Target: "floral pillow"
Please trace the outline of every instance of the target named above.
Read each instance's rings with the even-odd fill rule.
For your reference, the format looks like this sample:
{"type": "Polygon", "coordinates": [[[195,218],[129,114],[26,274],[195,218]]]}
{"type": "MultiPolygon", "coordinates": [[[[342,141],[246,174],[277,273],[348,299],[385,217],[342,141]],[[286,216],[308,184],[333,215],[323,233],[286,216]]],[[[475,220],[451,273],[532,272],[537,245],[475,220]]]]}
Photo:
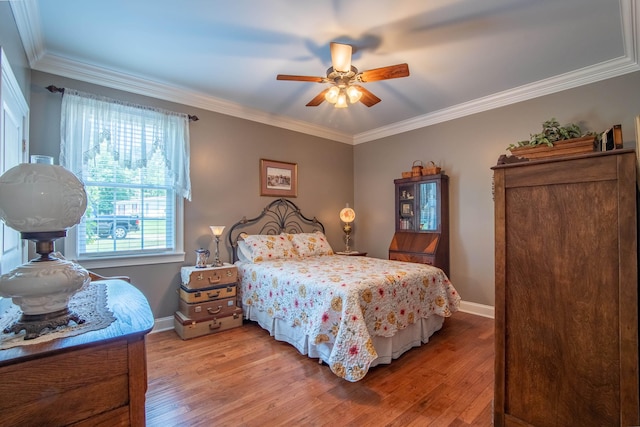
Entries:
{"type": "Polygon", "coordinates": [[[244,243],[242,248],[244,256],[251,262],[258,262],[277,259],[293,259],[299,257],[291,242],[286,235],[245,235],[243,239],[244,243]]]}
{"type": "Polygon", "coordinates": [[[313,233],[296,233],[287,235],[297,253],[302,257],[326,255],[333,255],[334,253],[325,235],[322,232],[318,231],[313,233]]]}

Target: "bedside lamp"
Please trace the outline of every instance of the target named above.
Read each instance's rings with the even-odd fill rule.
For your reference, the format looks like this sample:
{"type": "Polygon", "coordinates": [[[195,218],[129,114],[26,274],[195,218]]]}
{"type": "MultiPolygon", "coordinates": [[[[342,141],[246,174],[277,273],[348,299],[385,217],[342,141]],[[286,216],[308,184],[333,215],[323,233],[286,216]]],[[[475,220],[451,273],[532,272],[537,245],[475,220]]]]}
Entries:
{"type": "Polygon", "coordinates": [[[349,244],[350,240],[350,236],[352,229],[351,223],[355,220],[355,214],[354,210],[349,207],[348,202],[345,207],[341,210],[339,215],[341,220],[344,224],[343,226],[343,230],[345,234],[345,241],[346,247],[345,252],[349,253],[351,252],[349,244]]]}
{"type": "Polygon", "coordinates": [[[53,256],[55,240],[66,236],[67,229],[79,223],[86,209],[87,198],[84,186],[75,175],[63,167],[54,165],[52,157],[32,156],[32,163],[22,163],[6,171],[0,178],[0,219],[8,226],[21,233],[21,239],[35,241],[35,252],[41,256],[0,276],[0,296],[12,298],[14,304],[20,307],[22,314],[19,320],[5,329],[4,333],[26,331],[25,340],[37,338],[44,330],[65,326],[72,320],[79,325],[85,321],[68,309],[69,299],[83,286],[90,281],[89,272],[76,263],[53,256]]]}
{"type": "Polygon", "coordinates": [[[224,264],[220,261],[219,254],[219,243],[220,237],[223,233],[225,226],[210,226],[211,231],[214,236],[216,244],[215,257],[214,261],[213,266],[219,267],[223,265],[224,264]]]}

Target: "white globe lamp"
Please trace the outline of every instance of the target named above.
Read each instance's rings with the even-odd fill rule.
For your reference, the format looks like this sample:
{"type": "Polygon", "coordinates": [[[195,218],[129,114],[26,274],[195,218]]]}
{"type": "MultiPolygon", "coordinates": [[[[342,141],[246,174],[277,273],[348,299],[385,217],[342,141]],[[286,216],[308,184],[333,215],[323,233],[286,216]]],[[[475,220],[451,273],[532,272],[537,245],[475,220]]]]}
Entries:
{"type": "Polygon", "coordinates": [[[90,281],[89,273],[76,263],[53,256],[55,239],[66,236],[67,229],[79,223],[86,209],[87,198],[84,186],[74,174],[62,167],[54,165],[51,158],[44,159],[31,157],[38,163],[22,163],[8,170],[0,178],[0,219],[8,226],[21,233],[21,238],[35,242],[35,250],[39,257],[0,276],[0,296],[11,298],[22,311],[20,319],[2,332],[6,333],[26,331],[25,339],[37,338],[44,330],[66,325],[72,320],[78,324],[85,322],[68,309],[69,298],[90,281]]]}

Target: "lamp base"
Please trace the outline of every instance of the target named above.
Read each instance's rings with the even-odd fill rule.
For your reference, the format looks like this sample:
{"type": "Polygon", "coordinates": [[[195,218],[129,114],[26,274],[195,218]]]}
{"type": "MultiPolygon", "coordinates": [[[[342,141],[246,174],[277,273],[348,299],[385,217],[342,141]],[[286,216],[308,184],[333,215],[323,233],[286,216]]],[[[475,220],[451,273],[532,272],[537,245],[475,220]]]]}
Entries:
{"type": "Polygon", "coordinates": [[[351,252],[350,245],[350,236],[352,229],[350,223],[345,223],[343,227],[343,230],[345,234],[345,251],[343,251],[347,253],[351,252]]]}
{"type": "Polygon", "coordinates": [[[67,308],[55,312],[36,315],[32,315],[22,314],[20,318],[12,325],[3,330],[4,333],[13,333],[18,334],[24,329],[26,333],[24,340],[34,339],[40,336],[42,332],[48,329],[53,330],[61,326],[67,326],[71,320],[79,325],[85,323],[85,320],[80,318],[76,313],[71,311],[67,308]]]}
{"type": "Polygon", "coordinates": [[[86,284],[90,282],[89,272],[79,265],[67,260],[47,256],[44,260],[33,260],[14,269],[8,273],[0,276],[0,296],[11,298],[13,303],[20,307],[23,314],[15,324],[5,329],[5,333],[13,332],[18,333],[25,329],[27,334],[25,340],[36,338],[47,328],[54,329],[60,326],[65,326],[72,320],[78,324],[85,322],[68,309],[69,299],[86,284]]]}

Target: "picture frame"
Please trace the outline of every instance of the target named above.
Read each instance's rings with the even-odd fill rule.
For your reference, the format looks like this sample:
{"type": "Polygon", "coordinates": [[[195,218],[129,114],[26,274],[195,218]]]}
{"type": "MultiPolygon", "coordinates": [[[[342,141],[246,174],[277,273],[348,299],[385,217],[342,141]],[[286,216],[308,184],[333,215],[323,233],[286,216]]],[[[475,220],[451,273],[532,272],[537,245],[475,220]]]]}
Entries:
{"type": "Polygon", "coordinates": [[[260,159],[260,196],[268,196],[297,197],[297,178],[298,172],[296,163],[285,162],[265,159],[260,159]]]}
{"type": "Polygon", "coordinates": [[[400,206],[401,206],[401,215],[404,217],[412,216],[412,204],[408,202],[402,202],[400,206]]]}

